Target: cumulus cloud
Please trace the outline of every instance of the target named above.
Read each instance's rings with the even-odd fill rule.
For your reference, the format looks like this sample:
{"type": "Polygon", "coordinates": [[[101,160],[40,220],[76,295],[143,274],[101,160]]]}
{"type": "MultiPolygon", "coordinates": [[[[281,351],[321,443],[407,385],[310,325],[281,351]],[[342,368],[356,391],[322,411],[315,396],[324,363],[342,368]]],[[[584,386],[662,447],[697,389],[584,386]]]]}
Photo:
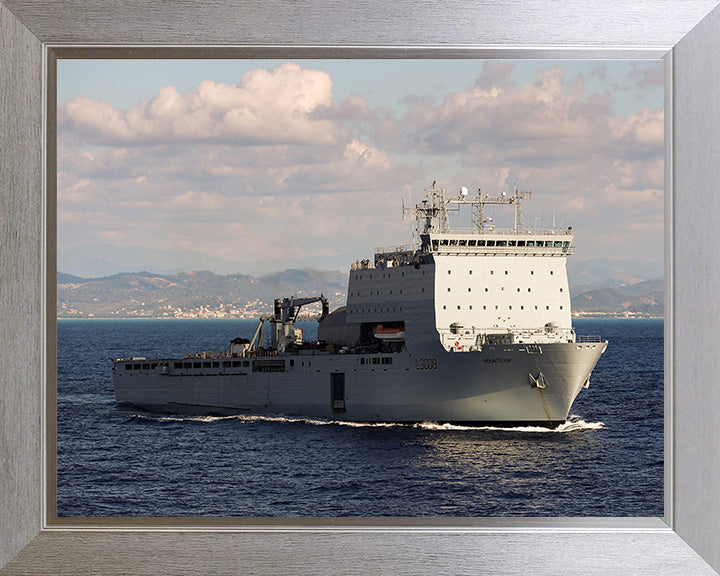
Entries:
{"type": "MultiPolygon", "coordinates": [[[[333,145],[340,135],[334,130],[334,125],[321,117],[314,117],[313,112],[319,107],[328,107],[332,101],[332,78],[321,70],[310,70],[293,63],[286,63],[270,71],[259,69],[246,73],[238,84],[232,85],[210,81],[202,82],[192,91],[181,93],[173,86],[162,87],[156,96],[123,110],[116,110],[109,102],[81,97],[74,98],[60,105],[58,111],[58,120],[60,129],[87,142],[104,145],[135,144],[153,144],[171,139],[176,142],[222,142],[243,145],[259,145],[283,143],[333,145]]],[[[356,106],[352,101],[347,106],[356,106]]]]}
{"type": "MultiPolygon", "coordinates": [[[[664,111],[636,106],[632,114],[614,117],[614,89],[590,93],[581,75],[569,81],[560,65],[542,70],[532,82],[518,83],[512,80],[512,64],[488,63],[465,89],[448,92],[441,98],[406,98],[395,108],[374,106],[371,98],[355,95],[335,101],[331,75],[290,63],[245,74],[236,86],[206,80],[185,93],[167,85],[152,98],[123,109],[81,96],[59,105],[58,191],[60,261],[63,248],[106,242],[127,249],[146,247],[167,252],[169,262],[183,261],[177,254],[187,254],[187,267],[202,267],[202,255],[213,262],[227,261],[224,271],[268,272],[275,268],[299,264],[340,268],[359,257],[369,257],[375,244],[406,243],[409,239],[407,224],[399,225],[401,197],[419,199],[423,186],[435,180],[451,192],[463,185],[492,191],[533,188],[536,198],[525,211],[529,222],[536,217],[535,211],[556,209],[564,223],[615,247],[621,240],[608,240],[608,221],[621,230],[625,245],[632,230],[662,235],[664,111]]],[[[587,77],[610,74],[605,67],[593,65],[587,77]]],[[[586,244],[584,257],[593,257],[594,246],[586,244]]]]}

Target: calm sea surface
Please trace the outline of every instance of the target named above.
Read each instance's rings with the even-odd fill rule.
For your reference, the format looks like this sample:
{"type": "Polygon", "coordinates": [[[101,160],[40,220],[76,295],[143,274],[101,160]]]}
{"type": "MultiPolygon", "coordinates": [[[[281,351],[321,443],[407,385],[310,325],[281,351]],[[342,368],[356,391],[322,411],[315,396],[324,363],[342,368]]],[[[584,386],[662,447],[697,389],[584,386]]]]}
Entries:
{"type": "MultiPolygon", "coordinates": [[[[582,391],[571,410],[571,423],[559,431],[476,429],[432,425],[354,425],[280,417],[189,417],[160,415],[116,407],[111,380],[111,358],[133,356],[179,356],[201,350],[224,351],[233,337],[251,336],[257,322],[237,320],[59,320],[58,324],[58,466],[58,516],[639,516],[663,516],[663,320],[581,319],[574,322],[578,334],[598,334],[611,341],[593,374],[590,388],[582,391]]],[[[316,323],[299,323],[308,339],[316,335],[316,323]]]]}

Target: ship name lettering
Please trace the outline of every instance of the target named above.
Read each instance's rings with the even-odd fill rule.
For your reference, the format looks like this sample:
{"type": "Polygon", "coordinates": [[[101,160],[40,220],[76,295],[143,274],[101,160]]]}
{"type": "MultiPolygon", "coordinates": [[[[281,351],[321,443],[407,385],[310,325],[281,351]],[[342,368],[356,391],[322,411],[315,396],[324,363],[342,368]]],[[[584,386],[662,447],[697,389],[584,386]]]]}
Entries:
{"type": "Polygon", "coordinates": [[[438,365],[437,364],[437,359],[433,358],[425,358],[416,360],[416,370],[424,370],[437,369],[438,365]]]}
{"type": "Polygon", "coordinates": [[[492,363],[507,363],[511,362],[511,358],[486,358],[488,359],[484,359],[484,362],[489,364],[492,363]]]}

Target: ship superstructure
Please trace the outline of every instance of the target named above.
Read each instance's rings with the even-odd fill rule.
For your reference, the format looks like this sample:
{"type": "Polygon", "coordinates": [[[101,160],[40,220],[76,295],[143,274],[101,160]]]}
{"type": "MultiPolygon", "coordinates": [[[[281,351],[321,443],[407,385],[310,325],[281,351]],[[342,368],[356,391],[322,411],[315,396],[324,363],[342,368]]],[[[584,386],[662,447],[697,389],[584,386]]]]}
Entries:
{"type": "Polygon", "coordinates": [[[349,272],[347,305],[329,314],[324,297],[276,300],[274,314],[260,319],[253,340],[234,340],[229,350],[212,358],[114,360],[113,375],[117,400],[152,410],[213,413],[279,413],[346,420],[407,422],[432,421],[495,424],[535,424],[554,426],[565,421],[577,393],[588,384],[591,373],[607,344],[598,337],[577,337],[572,326],[566,260],[574,251],[572,230],[526,226],[521,203],[532,195],[515,187],[511,194],[486,195],[481,189],[470,195],[465,187],[452,199],[433,183],[422,202],[404,211],[414,219],[413,244],[377,249],[373,260],[355,261],[349,272]],[[299,307],[316,301],[324,302],[316,342],[304,343],[294,326],[299,307]],[[496,207],[513,208],[513,228],[499,229],[488,213],[496,207]],[[470,208],[471,227],[451,225],[451,219],[470,208]],[[271,344],[265,347],[264,330],[266,321],[271,325],[271,344]]]}

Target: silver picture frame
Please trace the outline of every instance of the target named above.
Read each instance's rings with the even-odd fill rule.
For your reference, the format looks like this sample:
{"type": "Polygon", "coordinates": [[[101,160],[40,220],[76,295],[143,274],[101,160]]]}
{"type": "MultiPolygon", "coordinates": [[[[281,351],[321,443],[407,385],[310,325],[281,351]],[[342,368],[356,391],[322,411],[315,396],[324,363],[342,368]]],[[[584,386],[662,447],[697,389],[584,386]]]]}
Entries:
{"type": "Polygon", "coordinates": [[[630,2],[526,2],[519,0],[432,2],[252,2],[248,0],[216,0],[203,3],[79,0],[38,3],[31,0],[0,0],[0,219],[0,341],[2,345],[0,389],[0,574],[329,573],[440,573],[525,574],[553,574],[569,570],[590,574],[715,574],[720,567],[717,536],[720,532],[720,415],[720,388],[713,384],[720,356],[714,333],[720,310],[714,301],[720,273],[715,265],[713,214],[720,213],[720,200],[713,192],[720,178],[716,127],[720,125],[718,38],[720,11],[717,0],[653,0],[630,2]],[[108,519],[60,521],[54,511],[55,205],[55,64],[57,57],[285,57],[341,58],[664,58],[666,73],[666,185],[665,514],[663,518],[429,519],[290,519],[238,521],[215,519],[108,519]]]}

